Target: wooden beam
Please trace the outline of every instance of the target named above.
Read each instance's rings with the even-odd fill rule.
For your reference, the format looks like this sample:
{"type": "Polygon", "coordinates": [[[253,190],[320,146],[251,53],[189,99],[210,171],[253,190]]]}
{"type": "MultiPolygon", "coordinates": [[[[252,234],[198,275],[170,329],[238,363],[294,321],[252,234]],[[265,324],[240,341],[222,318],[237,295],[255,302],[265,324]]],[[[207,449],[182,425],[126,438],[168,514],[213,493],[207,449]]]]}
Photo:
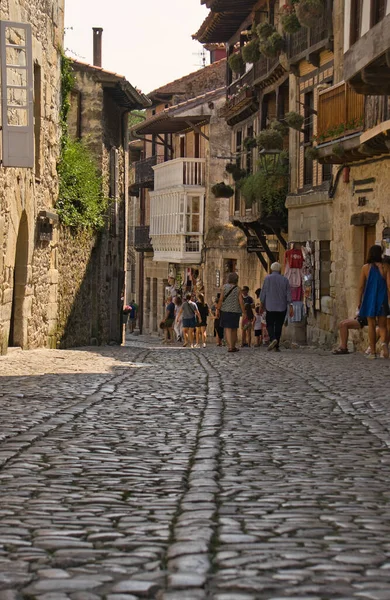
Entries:
{"type": "Polygon", "coordinates": [[[202,131],[200,127],[194,124],[189,120],[184,121],[197,133],[202,136],[202,137],[208,141],[209,141],[209,137],[202,131]]]}

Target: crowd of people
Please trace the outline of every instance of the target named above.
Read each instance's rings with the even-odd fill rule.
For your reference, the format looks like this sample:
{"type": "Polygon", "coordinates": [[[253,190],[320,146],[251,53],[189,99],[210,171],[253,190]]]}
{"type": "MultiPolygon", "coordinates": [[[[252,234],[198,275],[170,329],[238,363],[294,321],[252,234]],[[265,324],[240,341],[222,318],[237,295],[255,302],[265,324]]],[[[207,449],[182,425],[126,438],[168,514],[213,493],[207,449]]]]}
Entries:
{"type": "MultiPolygon", "coordinates": [[[[250,295],[248,286],[238,287],[238,273],[230,273],[222,289],[209,307],[202,293],[197,294],[189,292],[183,297],[179,295],[167,296],[164,317],[160,324],[163,334],[163,343],[181,342],[184,347],[205,348],[207,343],[207,328],[209,318],[213,321],[214,336],[218,346],[226,345],[229,352],[238,352],[238,332],[241,328],[241,347],[246,347],[266,345],[269,351],[279,352],[282,329],[288,318],[294,318],[294,306],[292,300],[292,292],[288,278],[281,274],[281,265],[276,261],[270,268],[271,273],[265,277],[262,288],[255,291],[256,300],[250,295]]],[[[348,354],[348,338],[350,330],[368,327],[369,347],[366,352],[368,358],[389,357],[390,328],[390,259],[382,256],[382,246],[374,245],[369,250],[366,264],[362,268],[359,281],[358,306],[355,317],[344,320],[339,324],[340,336],[340,344],[333,352],[334,356],[348,354]],[[380,350],[377,354],[377,344],[380,340],[380,350]]],[[[134,331],[138,307],[134,301],[123,307],[124,322],[129,322],[130,333],[134,331]]]]}
{"type": "Polygon", "coordinates": [[[266,345],[269,349],[278,352],[282,328],[291,298],[290,286],[286,278],[281,275],[281,265],[274,262],[271,266],[271,274],[265,278],[263,289],[257,289],[255,293],[256,300],[250,295],[248,286],[238,287],[238,273],[230,273],[225,284],[209,307],[202,293],[196,294],[188,292],[185,296],[168,296],[166,300],[165,315],[159,326],[164,331],[163,343],[181,342],[184,347],[205,348],[207,343],[207,327],[209,318],[212,322],[217,346],[227,345],[228,352],[238,352],[238,331],[241,330],[241,347],[246,347],[266,345]]]}

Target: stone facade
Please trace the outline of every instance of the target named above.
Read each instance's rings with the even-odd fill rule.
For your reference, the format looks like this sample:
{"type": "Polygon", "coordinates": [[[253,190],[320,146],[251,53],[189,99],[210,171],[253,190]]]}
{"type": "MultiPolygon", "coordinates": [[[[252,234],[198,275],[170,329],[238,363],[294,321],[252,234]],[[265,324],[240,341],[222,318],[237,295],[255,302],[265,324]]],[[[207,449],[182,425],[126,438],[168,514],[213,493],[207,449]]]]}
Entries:
{"type": "MultiPolygon", "coordinates": [[[[110,201],[107,216],[107,226],[97,235],[80,232],[76,234],[62,229],[59,263],[60,280],[58,344],[63,347],[94,343],[122,342],[122,310],[121,295],[125,292],[125,262],[127,222],[128,183],[127,127],[128,107],[123,106],[127,99],[112,94],[112,86],[125,79],[95,66],[73,61],[75,84],[72,92],[68,126],[70,135],[83,141],[94,157],[103,181],[103,193],[110,201]]],[[[134,100],[134,108],[142,107],[142,97],[134,100]]]]}
{"type": "MultiPolygon", "coordinates": [[[[57,251],[58,233],[54,230],[52,241],[41,241],[39,235],[39,220],[38,215],[40,211],[53,211],[58,189],[58,181],[56,167],[59,153],[60,61],[59,49],[63,41],[63,0],[57,0],[44,4],[38,0],[2,0],[0,7],[0,20],[31,24],[32,34],[32,57],[34,80],[34,111],[35,121],[34,136],[35,154],[33,168],[0,167],[0,353],[5,353],[9,345],[31,348],[42,346],[55,346],[56,340],[58,272],[57,265],[57,251]]],[[[5,98],[4,90],[0,90],[0,97],[5,98]]]]}

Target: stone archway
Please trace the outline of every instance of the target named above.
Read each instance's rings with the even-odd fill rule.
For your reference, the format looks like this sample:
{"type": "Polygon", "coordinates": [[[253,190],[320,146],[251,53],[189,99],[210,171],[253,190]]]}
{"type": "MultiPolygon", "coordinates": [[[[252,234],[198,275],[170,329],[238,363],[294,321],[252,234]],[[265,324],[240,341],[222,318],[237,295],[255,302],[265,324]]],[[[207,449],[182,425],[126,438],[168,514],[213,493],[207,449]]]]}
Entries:
{"type": "Polygon", "coordinates": [[[28,271],[28,244],[29,240],[27,215],[23,211],[20,222],[16,246],[14,269],[12,306],[11,315],[9,339],[9,346],[15,346],[26,347],[27,343],[27,317],[25,309],[25,299],[28,271]]]}

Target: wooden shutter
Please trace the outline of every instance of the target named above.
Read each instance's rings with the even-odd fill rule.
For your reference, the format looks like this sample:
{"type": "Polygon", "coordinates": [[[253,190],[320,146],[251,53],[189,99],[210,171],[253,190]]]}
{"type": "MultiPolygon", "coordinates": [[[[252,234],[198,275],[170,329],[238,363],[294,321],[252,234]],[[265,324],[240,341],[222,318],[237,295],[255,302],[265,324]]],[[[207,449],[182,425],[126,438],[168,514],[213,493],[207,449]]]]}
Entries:
{"type": "Polygon", "coordinates": [[[0,21],[1,88],[2,95],[2,164],[6,167],[18,167],[33,168],[34,162],[33,95],[32,51],[31,24],[4,21],[0,21]]]}

